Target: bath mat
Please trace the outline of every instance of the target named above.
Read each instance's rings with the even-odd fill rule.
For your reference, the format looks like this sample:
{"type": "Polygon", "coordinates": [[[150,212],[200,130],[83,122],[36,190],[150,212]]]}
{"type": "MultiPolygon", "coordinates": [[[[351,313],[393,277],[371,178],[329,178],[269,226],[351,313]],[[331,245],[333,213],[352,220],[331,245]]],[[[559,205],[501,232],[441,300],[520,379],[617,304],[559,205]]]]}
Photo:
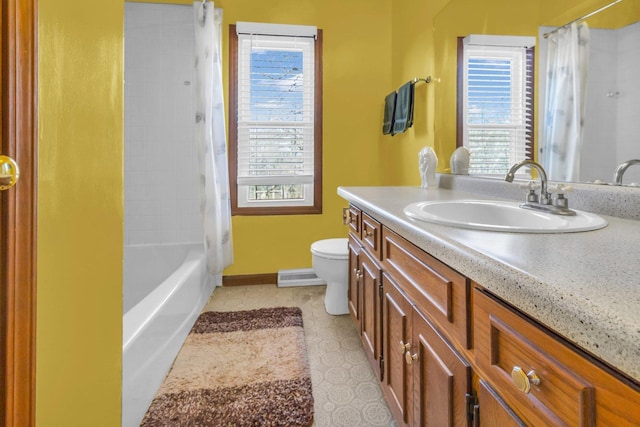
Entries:
{"type": "Polygon", "coordinates": [[[279,307],[233,312],[203,312],[197,320],[174,363],[142,421],[141,426],[309,426],[313,419],[313,400],[309,368],[304,337],[301,310],[296,307],[279,307]]]}

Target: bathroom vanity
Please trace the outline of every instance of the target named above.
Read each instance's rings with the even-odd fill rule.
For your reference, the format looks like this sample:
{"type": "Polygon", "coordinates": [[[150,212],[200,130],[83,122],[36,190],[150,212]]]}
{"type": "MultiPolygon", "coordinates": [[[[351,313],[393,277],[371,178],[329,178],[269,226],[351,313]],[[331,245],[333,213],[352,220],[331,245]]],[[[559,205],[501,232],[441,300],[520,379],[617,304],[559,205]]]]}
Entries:
{"type": "Polygon", "coordinates": [[[349,312],[359,330],[365,351],[379,379],[388,403],[399,425],[476,426],[514,425],[640,426],[640,254],[637,247],[640,221],[608,217],[609,226],[596,231],[553,234],[508,233],[468,230],[423,222],[404,215],[402,208],[417,201],[488,198],[479,194],[447,189],[424,189],[409,187],[340,187],[337,193],[351,203],[344,215],[349,228],[350,273],[349,282],[349,312]]]}

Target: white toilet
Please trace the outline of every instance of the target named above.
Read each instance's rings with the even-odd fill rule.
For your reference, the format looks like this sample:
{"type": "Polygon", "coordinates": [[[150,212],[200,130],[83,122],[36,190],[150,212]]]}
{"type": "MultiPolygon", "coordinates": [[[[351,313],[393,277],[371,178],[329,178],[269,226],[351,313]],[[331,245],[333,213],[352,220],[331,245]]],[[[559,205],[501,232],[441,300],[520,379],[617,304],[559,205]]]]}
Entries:
{"type": "Polygon", "coordinates": [[[348,238],[333,238],[314,242],[311,246],[313,269],[316,275],[327,283],[325,298],[325,308],[328,313],[334,315],[348,314],[348,238]]]}

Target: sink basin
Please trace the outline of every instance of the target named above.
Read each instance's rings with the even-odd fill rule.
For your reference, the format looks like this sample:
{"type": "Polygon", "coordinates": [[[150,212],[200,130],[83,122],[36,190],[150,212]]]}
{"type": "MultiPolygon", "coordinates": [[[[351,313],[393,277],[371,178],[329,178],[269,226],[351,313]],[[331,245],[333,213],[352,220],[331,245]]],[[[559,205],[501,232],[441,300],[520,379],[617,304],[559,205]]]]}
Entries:
{"type": "Polygon", "coordinates": [[[562,216],[539,211],[521,208],[519,202],[494,201],[486,200],[453,200],[451,201],[426,201],[410,204],[404,208],[404,213],[409,217],[428,222],[468,229],[509,232],[532,233],[562,233],[588,231],[602,228],[607,225],[607,221],[598,215],[576,210],[577,216],[562,216]]]}

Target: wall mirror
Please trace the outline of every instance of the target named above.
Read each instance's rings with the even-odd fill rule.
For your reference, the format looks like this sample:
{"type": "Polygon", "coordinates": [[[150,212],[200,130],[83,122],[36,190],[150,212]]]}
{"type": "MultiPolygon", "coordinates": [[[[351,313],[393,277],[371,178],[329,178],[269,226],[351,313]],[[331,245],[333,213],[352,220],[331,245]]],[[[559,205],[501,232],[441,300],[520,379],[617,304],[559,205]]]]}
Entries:
{"type": "MultiPolygon", "coordinates": [[[[451,0],[434,18],[435,54],[435,118],[436,148],[447,160],[456,147],[457,69],[457,38],[472,34],[536,36],[535,121],[534,151],[536,160],[544,164],[545,136],[545,120],[550,113],[545,114],[546,100],[548,39],[542,35],[586,15],[593,15],[577,23],[585,22],[588,27],[588,61],[582,138],[577,171],[566,176],[559,175],[551,176],[552,180],[588,183],[598,180],[611,183],[618,164],[631,159],[640,159],[640,80],[636,76],[640,63],[640,2],[633,0],[568,0],[560,2],[549,0],[532,0],[524,4],[507,0],[495,0],[488,4],[470,0],[451,0]]],[[[625,172],[623,184],[640,183],[640,165],[633,165],[625,172]]]]}

